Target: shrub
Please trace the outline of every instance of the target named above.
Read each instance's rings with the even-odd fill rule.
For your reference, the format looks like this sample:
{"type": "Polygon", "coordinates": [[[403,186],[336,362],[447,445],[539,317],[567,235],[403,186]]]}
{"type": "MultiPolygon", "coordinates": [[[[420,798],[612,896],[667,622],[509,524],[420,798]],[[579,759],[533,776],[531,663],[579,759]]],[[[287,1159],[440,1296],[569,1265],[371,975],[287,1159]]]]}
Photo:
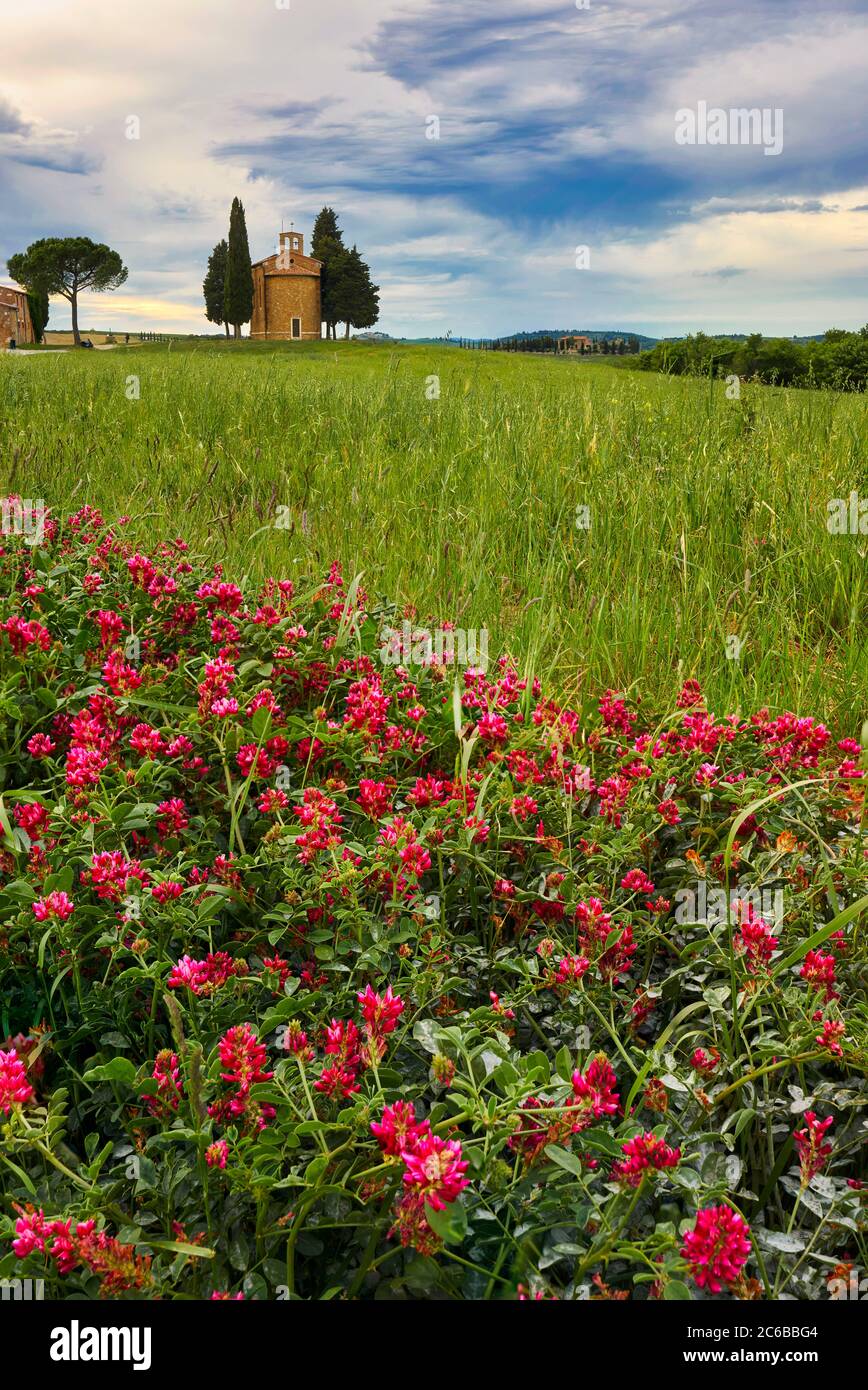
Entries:
{"type": "Polygon", "coordinates": [[[503,657],[489,670],[387,664],[380,631],[394,616],[333,567],[321,582],[269,581],[255,597],[198,566],[181,540],[139,554],[89,506],[60,524],[47,519],[35,544],[11,537],[1,558],[0,713],[4,725],[0,871],[0,1119],[3,1141],[0,1277],[44,1277],[53,1296],[198,1297],[664,1298],[815,1296],[864,1250],[858,1107],[864,1099],[865,1013],[857,992],[864,961],[866,857],[861,746],[795,714],[715,717],[689,680],[669,711],[650,716],[609,690],[590,728],[503,657]]]}

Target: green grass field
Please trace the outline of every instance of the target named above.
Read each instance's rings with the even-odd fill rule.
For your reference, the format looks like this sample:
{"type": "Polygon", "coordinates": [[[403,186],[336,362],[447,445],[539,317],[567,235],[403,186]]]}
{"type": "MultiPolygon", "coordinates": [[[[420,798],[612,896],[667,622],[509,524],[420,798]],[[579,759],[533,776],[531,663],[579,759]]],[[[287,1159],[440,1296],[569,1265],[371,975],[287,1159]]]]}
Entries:
{"type": "Polygon", "coordinates": [[[45,358],[0,358],[0,489],[43,500],[58,511],[90,500],[111,518],[128,513],[131,533],[144,544],[179,533],[235,579],[317,571],[337,557],[350,578],[362,570],[368,593],[415,605],[420,617],[488,630],[491,653],[508,651],[566,696],[582,701],[610,684],[668,706],[682,678],[697,676],[717,710],[768,707],[821,715],[855,737],[868,710],[868,536],[828,534],[828,500],[868,493],[866,398],[742,385],[740,400],[727,400],[723,384],[648,375],[604,364],[432,348],[318,344],[294,346],[183,342],[45,358]],[[589,508],[589,530],[576,523],[589,508]]]}

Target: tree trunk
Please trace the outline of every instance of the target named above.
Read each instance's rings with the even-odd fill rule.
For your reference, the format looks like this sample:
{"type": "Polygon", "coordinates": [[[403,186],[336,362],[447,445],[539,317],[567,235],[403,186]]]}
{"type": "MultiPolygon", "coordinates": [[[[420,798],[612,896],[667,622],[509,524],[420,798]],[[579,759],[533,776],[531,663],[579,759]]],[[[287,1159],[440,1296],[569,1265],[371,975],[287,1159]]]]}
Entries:
{"type": "Polygon", "coordinates": [[[240,324],[234,324],[234,339],[239,340],[241,335],[240,332],[240,324]]]}
{"type": "Polygon", "coordinates": [[[350,328],[351,326],[348,320],[345,327],[345,334],[344,336],[347,341],[350,336],[350,328]]]}
{"type": "Polygon", "coordinates": [[[224,323],[226,338],[229,339],[230,335],[230,326],[228,320],[224,323]]]}
{"type": "Polygon", "coordinates": [[[71,308],[73,337],[75,346],[80,345],[80,335],[78,323],[77,302],[77,291],[73,291],[70,298],[71,308]]]}

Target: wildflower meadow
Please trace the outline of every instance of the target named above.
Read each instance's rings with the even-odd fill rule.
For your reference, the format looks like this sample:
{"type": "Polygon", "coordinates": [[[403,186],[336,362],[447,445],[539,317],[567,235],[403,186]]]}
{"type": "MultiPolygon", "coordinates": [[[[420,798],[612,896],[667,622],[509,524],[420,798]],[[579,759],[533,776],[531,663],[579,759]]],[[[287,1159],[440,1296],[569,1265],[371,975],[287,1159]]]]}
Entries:
{"type": "Polygon", "coordinates": [[[205,559],[171,528],[148,545],[84,499],[4,534],[0,562],[0,1279],[41,1281],[47,1297],[134,1300],[760,1301],[849,1297],[852,1273],[868,1268],[864,1212],[868,878],[862,734],[807,711],[711,702],[697,677],[681,672],[664,696],[610,686],[569,701],[494,635],[458,644],[454,612],[423,619],[329,557],[247,578],[205,559]]]}

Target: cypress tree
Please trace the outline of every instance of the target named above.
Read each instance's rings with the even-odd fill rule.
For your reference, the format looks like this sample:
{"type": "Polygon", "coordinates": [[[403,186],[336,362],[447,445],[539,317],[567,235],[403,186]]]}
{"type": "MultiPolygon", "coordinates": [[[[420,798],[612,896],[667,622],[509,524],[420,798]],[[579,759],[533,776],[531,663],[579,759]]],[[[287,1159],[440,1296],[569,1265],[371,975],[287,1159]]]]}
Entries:
{"type": "Polygon", "coordinates": [[[49,318],[49,295],[43,288],[33,287],[27,289],[27,297],[29,310],[36,343],[42,343],[45,328],[49,318]]]}
{"type": "Polygon", "coordinates": [[[233,325],[235,339],[241,338],[241,325],[250,321],[253,307],[253,280],[244,208],[237,196],[233,201],[230,216],[226,269],[224,284],[224,312],[226,320],[233,325]]]}
{"type": "Polygon", "coordinates": [[[225,317],[224,296],[228,249],[227,241],[223,239],[214,248],[209,257],[207,272],[203,284],[203,292],[206,308],[206,319],[217,324],[224,324],[227,338],[229,337],[229,320],[225,317]]]}
{"type": "Polygon", "coordinates": [[[311,243],[311,255],[322,262],[321,279],[321,314],[327,326],[327,337],[336,337],[336,323],[339,316],[335,311],[335,285],[342,257],[347,254],[336,213],[329,207],[324,207],[315,220],[311,243]]]}

